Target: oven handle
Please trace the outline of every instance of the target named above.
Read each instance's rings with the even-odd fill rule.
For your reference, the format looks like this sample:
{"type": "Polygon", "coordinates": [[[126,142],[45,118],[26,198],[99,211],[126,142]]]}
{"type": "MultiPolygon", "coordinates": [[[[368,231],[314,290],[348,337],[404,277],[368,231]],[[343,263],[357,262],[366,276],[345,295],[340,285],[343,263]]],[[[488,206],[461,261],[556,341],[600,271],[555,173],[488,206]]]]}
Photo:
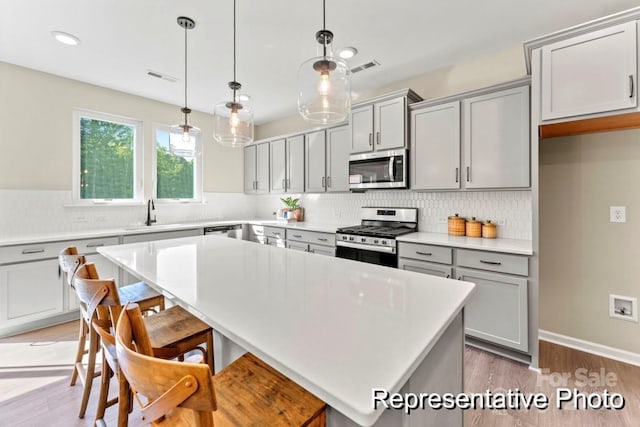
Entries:
{"type": "Polygon", "coordinates": [[[395,182],[395,156],[390,156],[389,161],[388,170],[390,181],[391,182],[395,182]]]}
{"type": "Polygon", "coordinates": [[[336,245],[356,249],[367,250],[377,252],[387,253],[391,254],[395,254],[397,248],[393,247],[378,246],[364,245],[360,244],[340,241],[336,241],[336,245]]]}

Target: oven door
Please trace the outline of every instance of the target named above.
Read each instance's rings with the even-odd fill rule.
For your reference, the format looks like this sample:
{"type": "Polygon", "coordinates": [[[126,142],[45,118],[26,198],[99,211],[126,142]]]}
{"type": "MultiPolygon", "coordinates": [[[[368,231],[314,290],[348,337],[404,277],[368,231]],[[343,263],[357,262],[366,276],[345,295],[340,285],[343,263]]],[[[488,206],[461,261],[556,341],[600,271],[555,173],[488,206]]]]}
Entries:
{"type": "Polygon", "coordinates": [[[350,156],[349,165],[349,169],[350,189],[364,189],[407,188],[407,161],[406,150],[391,150],[387,151],[354,155],[350,156]]]}
{"type": "Polygon", "coordinates": [[[360,248],[343,246],[337,241],[336,253],[336,257],[359,261],[396,268],[398,263],[397,257],[397,253],[382,252],[360,248]]]}

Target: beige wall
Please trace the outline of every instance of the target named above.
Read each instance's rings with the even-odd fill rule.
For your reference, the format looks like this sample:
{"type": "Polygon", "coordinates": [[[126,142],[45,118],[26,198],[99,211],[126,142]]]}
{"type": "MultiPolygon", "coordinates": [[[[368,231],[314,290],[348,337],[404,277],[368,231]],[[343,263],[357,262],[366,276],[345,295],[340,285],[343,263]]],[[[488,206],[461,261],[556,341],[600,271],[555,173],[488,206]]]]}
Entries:
{"type": "Polygon", "coordinates": [[[640,181],[640,129],[578,136],[547,139],[541,142],[540,157],[540,328],[549,331],[633,352],[640,353],[640,324],[614,319],[608,317],[608,297],[610,293],[640,298],[640,193],[637,188],[640,181]],[[627,206],[627,222],[623,224],[609,222],[609,206],[627,206]]]}
{"type": "MultiPolygon", "coordinates": [[[[460,93],[524,77],[526,72],[522,45],[518,45],[512,48],[499,51],[455,65],[442,68],[419,75],[412,78],[399,81],[391,85],[361,94],[358,99],[354,99],[354,103],[400,89],[411,88],[426,100],[460,93]]],[[[293,115],[259,126],[256,130],[256,139],[262,139],[312,128],[313,126],[305,122],[300,115],[293,115]]]]}
{"type": "MultiPolygon", "coordinates": [[[[0,147],[0,189],[51,190],[72,190],[72,108],[80,108],[143,120],[145,147],[144,166],[145,182],[151,183],[152,123],[173,124],[180,119],[179,107],[116,91],[0,62],[0,127],[2,133],[0,147]]],[[[212,141],[212,115],[194,111],[191,122],[202,129],[204,166],[203,189],[208,192],[243,192],[243,151],[222,147],[212,141]]],[[[147,198],[151,195],[152,190],[148,184],[145,189],[147,198]]]]}

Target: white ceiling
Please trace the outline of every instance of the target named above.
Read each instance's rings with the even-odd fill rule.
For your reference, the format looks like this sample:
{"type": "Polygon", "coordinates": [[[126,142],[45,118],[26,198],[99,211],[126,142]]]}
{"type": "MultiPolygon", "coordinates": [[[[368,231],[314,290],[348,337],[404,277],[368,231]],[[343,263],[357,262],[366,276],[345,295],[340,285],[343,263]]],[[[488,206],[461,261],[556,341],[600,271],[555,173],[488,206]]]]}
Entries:
{"type": "MultiPolygon", "coordinates": [[[[232,79],[232,0],[0,0],[0,61],[6,62],[178,105],[183,104],[183,31],[175,21],[179,15],[189,16],[196,21],[196,28],[189,31],[189,107],[211,113],[215,104],[229,96],[226,83],[232,79]],[[49,33],[56,30],[72,33],[82,40],[79,46],[69,47],[55,41],[49,33]],[[150,69],[179,78],[173,83],[151,77],[145,73],[150,69]]],[[[382,66],[353,75],[353,91],[362,92],[438,68],[472,59],[494,51],[519,45],[526,40],[639,5],[636,0],[327,0],[327,28],[334,31],[334,47],[356,46],[360,53],[349,61],[351,68],[376,58],[382,66]]],[[[298,65],[316,54],[315,32],[322,26],[322,0],[238,0],[238,80],[250,95],[257,124],[296,113],[296,91],[298,65]]]]}

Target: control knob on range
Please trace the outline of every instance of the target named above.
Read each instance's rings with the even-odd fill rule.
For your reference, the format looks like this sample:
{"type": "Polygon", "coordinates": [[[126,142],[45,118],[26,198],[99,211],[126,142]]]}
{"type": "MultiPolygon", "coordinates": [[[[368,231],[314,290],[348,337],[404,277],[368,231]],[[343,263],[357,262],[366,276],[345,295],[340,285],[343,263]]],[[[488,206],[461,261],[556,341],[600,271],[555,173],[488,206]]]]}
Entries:
{"type": "Polygon", "coordinates": [[[361,242],[364,242],[362,243],[366,242],[366,238],[362,237],[364,238],[361,238],[361,242]]]}
{"type": "Polygon", "coordinates": [[[379,240],[378,239],[374,239],[373,243],[376,244],[380,243],[379,242],[379,240]]]}
{"type": "Polygon", "coordinates": [[[354,237],[349,237],[349,240],[352,241],[354,240],[354,237]]]}
{"type": "Polygon", "coordinates": [[[347,240],[347,236],[342,236],[342,240],[347,240]]]}
{"type": "Polygon", "coordinates": [[[381,244],[382,242],[382,245],[386,245],[387,243],[387,241],[386,240],[382,240],[381,244]]]}

